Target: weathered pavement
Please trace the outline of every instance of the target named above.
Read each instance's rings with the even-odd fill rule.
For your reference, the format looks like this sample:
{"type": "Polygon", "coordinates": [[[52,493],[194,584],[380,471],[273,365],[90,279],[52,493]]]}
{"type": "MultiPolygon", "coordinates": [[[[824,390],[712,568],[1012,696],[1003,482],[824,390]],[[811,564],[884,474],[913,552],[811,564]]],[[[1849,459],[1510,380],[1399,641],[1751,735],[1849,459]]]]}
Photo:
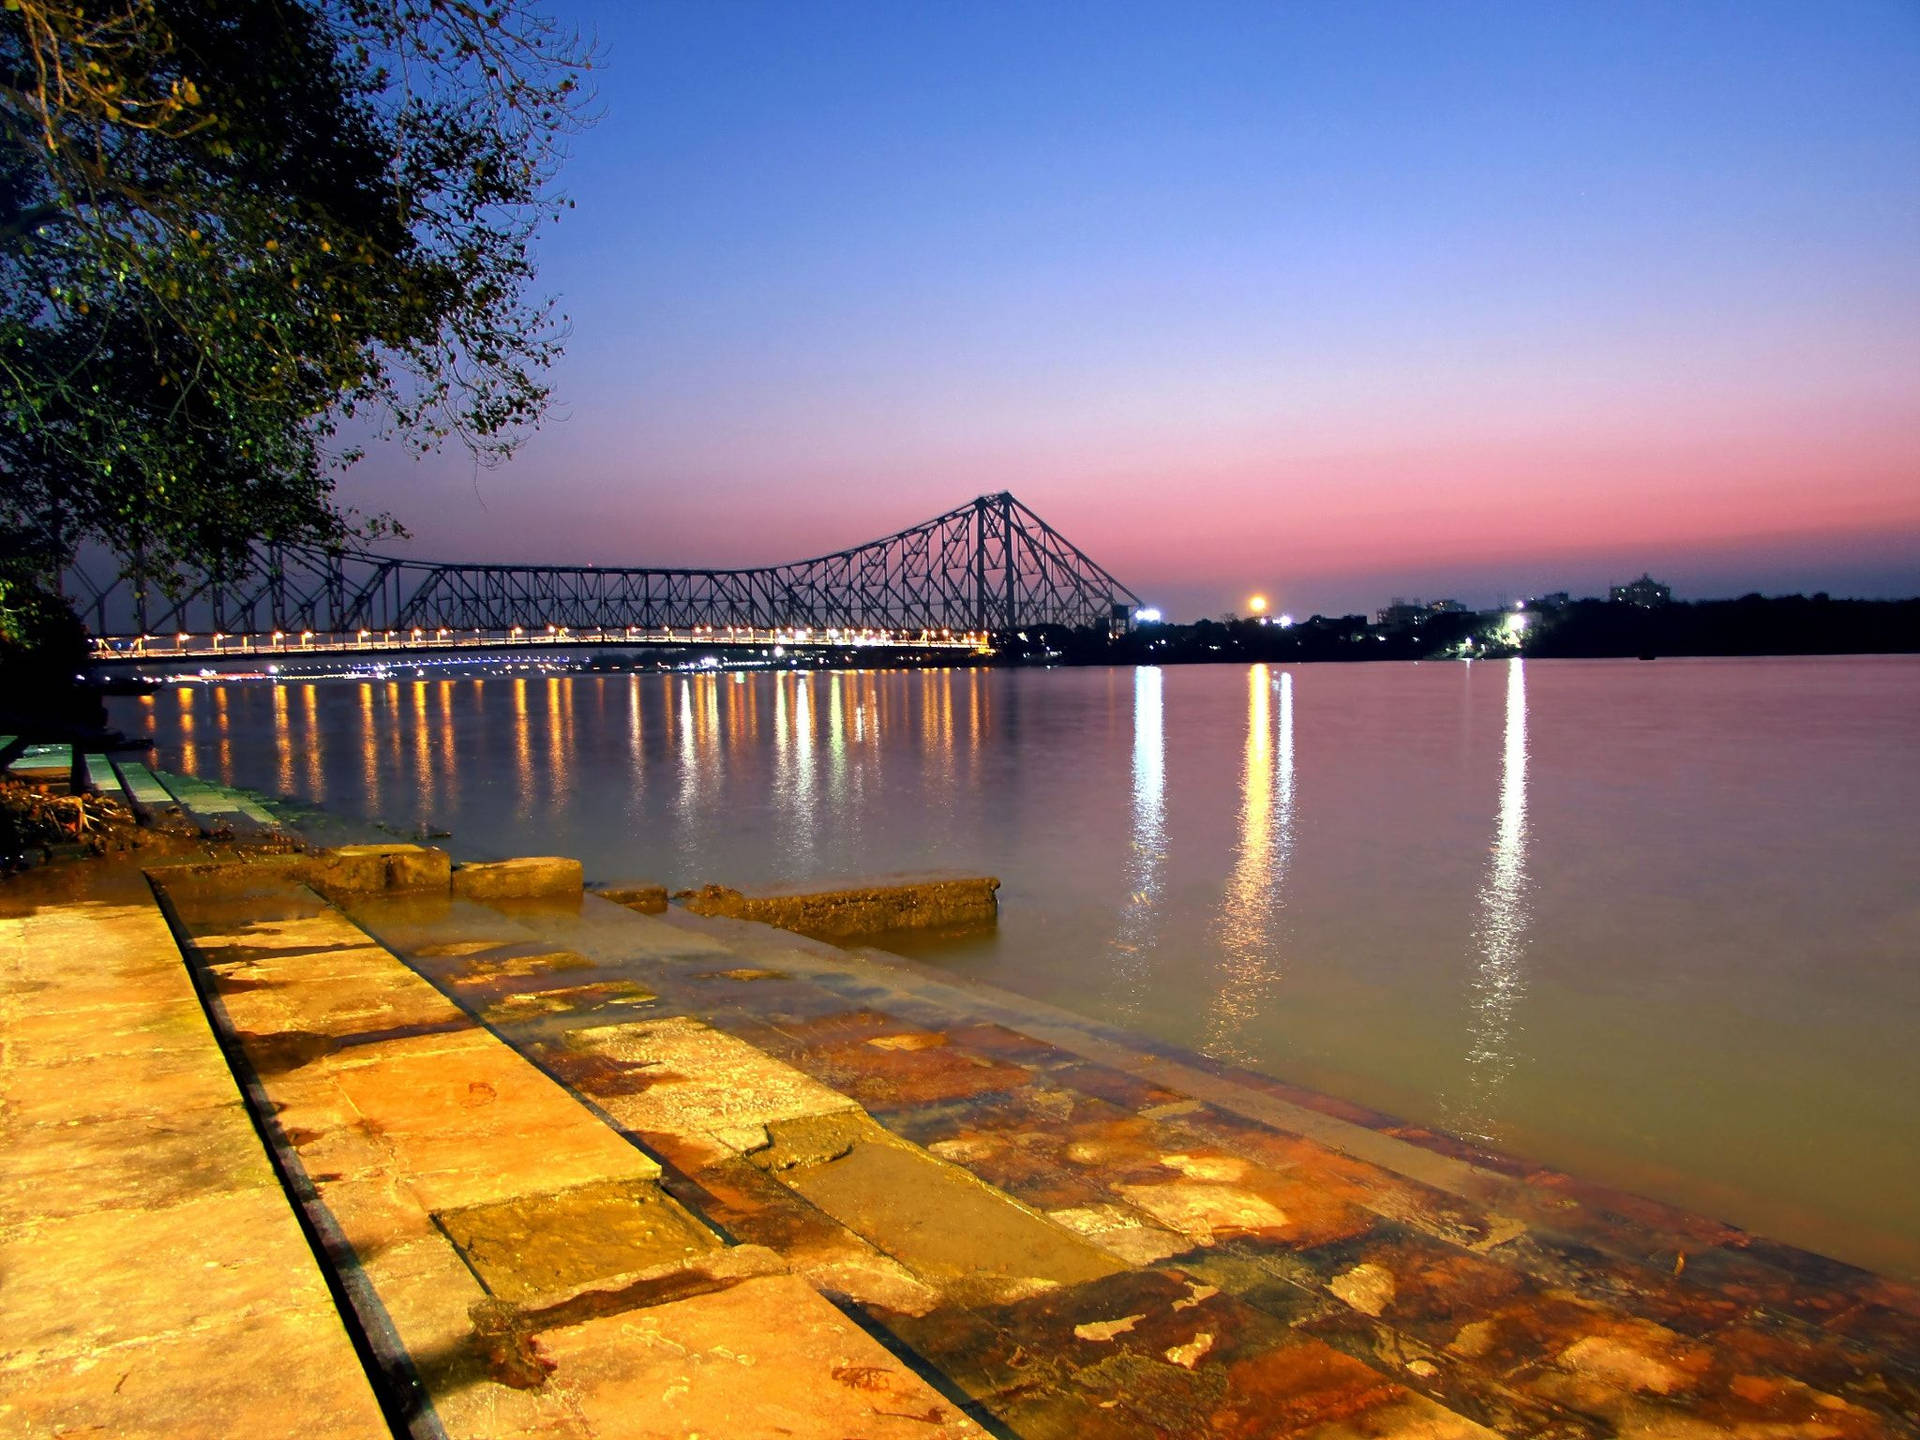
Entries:
{"type": "MultiPolygon", "coordinates": [[[[1911,1288],[1453,1141],[887,958],[848,953],[743,921],[635,913],[593,896],[559,902],[392,893],[325,902],[292,875],[155,873],[290,1181],[275,1215],[307,1214],[390,1409],[418,1434],[613,1436],[1244,1436],[1855,1437],[1920,1436],[1920,1296],[1911,1288]]],[[[0,1273],[1,1433],[54,1433],[52,1409],[30,1410],[62,1361],[15,1341],[17,1308],[56,1304],[49,1259],[23,1240],[0,1273]]],[[[234,1367],[196,1352],[173,1359],[154,1328],[120,1341],[82,1328],[63,1341],[89,1377],[123,1354],[155,1374],[208,1374],[152,1433],[278,1433],[192,1418],[225,1395],[234,1367]]],[[[371,1386],[352,1354],[327,1362],[283,1342],[271,1370],[274,1404],[315,1434],[352,1434],[308,1375],[371,1386]]],[[[7,1095],[47,1100],[46,1074],[18,1069],[20,1022],[38,1023],[45,945],[9,929],[7,1095]]],[[[95,1262],[122,1294],[195,1288],[163,1255],[119,1249],[95,1262]]],[[[115,1165],[140,1132],[79,1129],[115,1165]]],[[[130,1227],[172,1207],[158,1187],[127,1201],[130,1227]]],[[[124,1434],[140,1405],[68,1414],[124,1434]]],[[[216,1290],[195,1322],[217,1328],[241,1302],[216,1290]]],[[[175,1183],[182,1162],[155,1152],[146,1186],[175,1183]]],[[[121,1083],[145,1096],[160,1077],[129,1069],[121,1083]]],[[[178,1103],[157,1088],[143,1104],[172,1120],[178,1103]]]]}
{"type": "Polygon", "coordinates": [[[23,877],[0,894],[0,1342],[0,1435],[384,1436],[390,1433],[308,1243],[271,1166],[170,934],[137,870],[103,865],[64,867],[61,875],[82,885],[37,895],[42,875],[23,877]]]}
{"type": "Polygon", "coordinates": [[[1910,1289],[1654,1204],[1526,1167],[1261,1078],[1150,1048],[1057,1011],[735,921],[632,914],[603,901],[488,906],[392,896],[356,904],[354,917],[500,1035],[663,1158],[668,1189],[736,1240],[773,1248],[814,1285],[864,1317],[1004,1434],[1149,1435],[1879,1436],[1920,1434],[1920,1296],[1910,1289]]]}

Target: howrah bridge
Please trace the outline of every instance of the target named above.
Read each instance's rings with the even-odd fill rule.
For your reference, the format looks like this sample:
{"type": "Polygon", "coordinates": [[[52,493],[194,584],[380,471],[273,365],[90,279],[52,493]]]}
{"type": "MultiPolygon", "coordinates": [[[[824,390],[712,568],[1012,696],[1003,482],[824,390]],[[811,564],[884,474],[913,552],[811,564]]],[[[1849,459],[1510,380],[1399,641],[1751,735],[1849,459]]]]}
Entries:
{"type": "Polygon", "coordinates": [[[1137,595],[1008,492],[1000,491],[891,535],[827,555],[761,568],[702,568],[450,563],[315,546],[257,544],[242,565],[187,575],[160,590],[128,556],[70,568],[64,583],[93,635],[96,662],[115,667],[144,662],[540,647],[675,645],[989,650],[997,638],[1047,626],[1124,629],[1141,603],[1137,595]]]}

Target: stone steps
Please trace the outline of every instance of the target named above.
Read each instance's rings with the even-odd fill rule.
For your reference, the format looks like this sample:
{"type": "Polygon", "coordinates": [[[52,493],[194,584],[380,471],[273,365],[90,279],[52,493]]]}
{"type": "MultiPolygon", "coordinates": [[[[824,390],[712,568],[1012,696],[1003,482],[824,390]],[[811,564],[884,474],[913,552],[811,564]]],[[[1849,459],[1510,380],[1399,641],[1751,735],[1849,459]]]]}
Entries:
{"type": "Polygon", "coordinates": [[[970,1433],[973,1424],[806,1284],[769,1248],[731,1242],[661,1188],[657,1162],[298,880],[235,866],[156,872],[156,880],[259,1086],[282,1151],[304,1182],[316,1223],[338,1237],[340,1270],[365,1328],[388,1339],[379,1351],[386,1382],[447,1436],[547,1434],[605,1437],[671,1434],[934,1435],[970,1433]]]}
{"type": "Polygon", "coordinates": [[[862,957],[739,921],[637,913],[600,901],[484,905],[390,894],[353,902],[354,916],[488,1026],[663,1157],[673,1191],[735,1237],[768,1244],[973,1401],[975,1414],[1012,1433],[1607,1435],[1706,1424],[1783,1434],[1912,1435],[1920,1388],[1920,1300],[1911,1289],[1747,1238],[1731,1228],[1496,1157],[1053,1011],[877,956],[862,957]]]}
{"type": "Polygon", "coordinates": [[[322,1247],[391,1409],[421,1435],[1021,1435],[1552,1436],[1736,1433],[1852,1439],[1920,1435],[1920,1298],[1909,1288],[1479,1150],[878,953],[852,953],[738,919],[639,913],[579,890],[551,861],[449,872],[440,853],[392,846],[152,871],[294,1197],[322,1247]]]}
{"type": "Polygon", "coordinates": [[[271,1163],[161,913],[137,870],[104,862],[37,871],[0,888],[0,1330],[0,1434],[19,1435],[371,1437],[391,1434],[318,1264],[271,1163]]]}

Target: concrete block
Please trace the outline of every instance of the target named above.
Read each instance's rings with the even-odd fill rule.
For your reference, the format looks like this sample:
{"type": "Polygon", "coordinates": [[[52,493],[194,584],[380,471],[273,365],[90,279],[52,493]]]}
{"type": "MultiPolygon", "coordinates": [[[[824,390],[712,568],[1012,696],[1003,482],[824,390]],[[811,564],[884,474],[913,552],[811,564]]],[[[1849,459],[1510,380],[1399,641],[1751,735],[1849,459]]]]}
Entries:
{"type": "Polygon", "coordinates": [[[669,896],[665,885],[635,885],[599,888],[595,893],[607,899],[639,913],[650,914],[664,913],[668,908],[669,896]]]}
{"type": "Polygon", "coordinates": [[[695,914],[755,920],[816,938],[831,940],[910,929],[971,928],[996,923],[998,878],[975,876],[896,877],[821,890],[775,889],[748,892],[714,884],[678,893],[673,897],[695,914]]]}
{"type": "Polygon", "coordinates": [[[579,897],[583,892],[583,868],[578,860],[562,857],[522,857],[503,861],[465,864],[451,871],[451,889],[454,896],[475,900],[579,897]]]}
{"type": "Polygon", "coordinates": [[[351,845],[323,851],[309,857],[308,883],[324,894],[370,894],[384,891],[387,881],[386,853],[389,847],[373,845],[351,845]]]}
{"type": "Polygon", "coordinates": [[[310,868],[310,857],[297,852],[250,855],[242,859],[214,861],[188,860],[162,860],[144,868],[146,875],[170,889],[193,894],[239,894],[259,885],[292,882],[305,884],[310,868]]]}
{"type": "Polygon", "coordinates": [[[450,885],[451,859],[447,852],[436,847],[410,846],[394,848],[386,853],[386,889],[394,891],[447,891],[450,885]]]}
{"type": "Polygon", "coordinates": [[[312,856],[310,883],[324,892],[335,891],[356,894],[375,893],[389,889],[406,891],[446,889],[451,868],[450,857],[442,850],[409,843],[380,843],[339,846],[312,856]]]}

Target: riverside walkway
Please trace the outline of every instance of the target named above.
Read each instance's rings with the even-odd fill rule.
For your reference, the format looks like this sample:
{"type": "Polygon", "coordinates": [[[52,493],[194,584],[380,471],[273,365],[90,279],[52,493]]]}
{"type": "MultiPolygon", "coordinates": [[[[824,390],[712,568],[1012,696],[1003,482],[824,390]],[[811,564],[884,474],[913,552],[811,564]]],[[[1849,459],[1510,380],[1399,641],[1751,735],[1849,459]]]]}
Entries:
{"type": "Polygon", "coordinates": [[[5,1145],[0,1160],[0,1433],[401,1434],[461,1436],[1134,1436],[1463,1437],[1920,1436],[1920,1292],[1664,1206],[1602,1189],[874,952],[846,951],[746,921],[638,912],[579,889],[577,866],[447,870],[438,852],[393,848],[149,869],[99,864],[91,892],[4,891],[5,1145]],[[239,1192],[252,1208],[211,1238],[186,1208],[239,1192]],[[199,1256],[215,1241],[266,1278],[230,1285],[199,1256]],[[168,1063],[102,1035],[152,1031],[165,1011],[168,1063]],[[207,1137],[167,1150],[152,1135],[184,1115],[207,1137]],[[62,1229],[73,1206],[96,1202],[91,1230],[62,1229]]]}

